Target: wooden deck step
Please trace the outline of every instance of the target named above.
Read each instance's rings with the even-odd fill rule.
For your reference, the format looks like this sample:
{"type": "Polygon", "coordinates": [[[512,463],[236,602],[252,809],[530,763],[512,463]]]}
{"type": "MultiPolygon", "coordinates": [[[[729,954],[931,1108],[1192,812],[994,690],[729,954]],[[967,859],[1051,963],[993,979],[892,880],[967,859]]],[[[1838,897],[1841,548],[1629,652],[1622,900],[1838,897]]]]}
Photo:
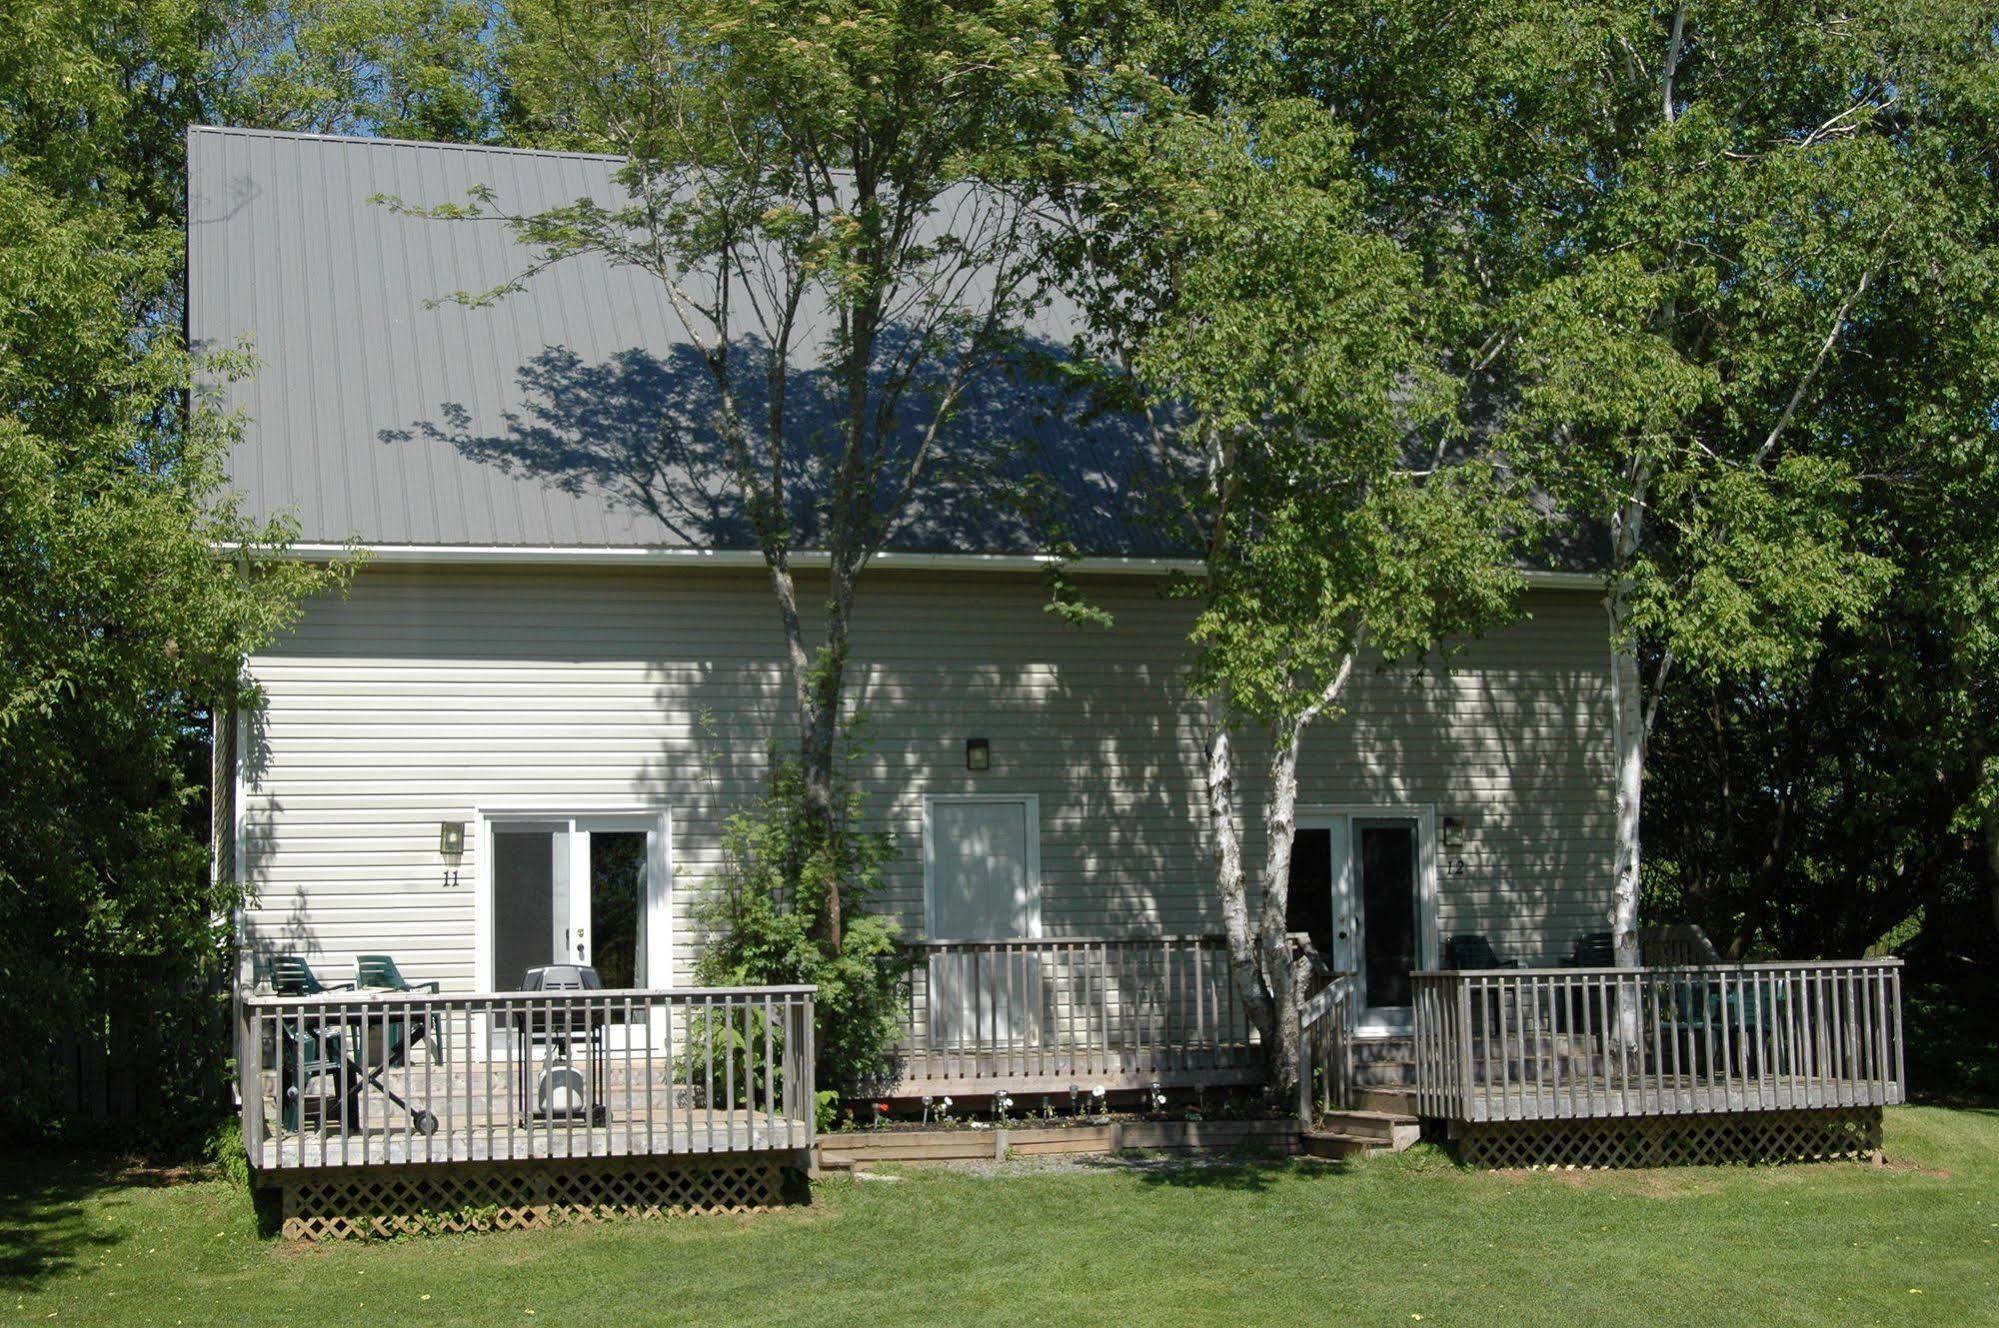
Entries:
{"type": "Polygon", "coordinates": [[[1356,1109],[1413,1117],[1417,1115],[1415,1089],[1410,1087],[1365,1086],[1356,1088],[1353,1095],[1356,1109]]]}
{"type": "Polygon", "coordinates": [[[1415,1116],[1401,1113],[1363,1110],[1329,1112],[1320,1119],[1317,1130],[1338,1135],[1366,1140],[1374,1147],[1394,1151],[1401,1151],[1416,1143],[1420,1135],[1420,1124],[1415,1116]]]}
{"type": "Polygon", "coordinates": [[[1304,1154],[1307,1158],[1336,1161],[1368,1156],[1387,1149],[1382,1140],[1320,1129],[1305,1132],[1301,1137],[1304,1154]]]}
{"type": "Polygon", "coordinates": [[[1407,1037],[1364,1038],[1354,1044],[1354,1080],[1357,1085],[1369,1087],[1402,1087],[1415,1085],[1415,1053],[1413,1040],[1407,1037]]]}

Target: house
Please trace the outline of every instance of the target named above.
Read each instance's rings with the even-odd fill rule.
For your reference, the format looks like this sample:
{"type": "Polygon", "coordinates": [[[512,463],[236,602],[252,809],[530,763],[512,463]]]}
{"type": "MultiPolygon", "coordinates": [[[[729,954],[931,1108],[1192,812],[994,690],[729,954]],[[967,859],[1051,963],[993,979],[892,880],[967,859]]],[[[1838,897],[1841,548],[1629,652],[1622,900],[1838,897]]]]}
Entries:
{"type": "MultiPolygon", "coordinates": [[[[369,553],[348,597],[311,603],[298,629],[248,663],[265,705],[218,725],[218,867],[245,882],[245,1100],[258,1162],[276,1174],[595,1156],[788,1154],[811,1143],[811,1097],[795,1095],[810,994],[683,995],[700,942],[690,911],[721,866],[722,821],[759,785],[770,740],[788,725],[776,614],[759,556],[699,474],[698,439],[659,443],[687,376],[668,310],[653,283],[586,258],[567,261],[492,308],[436,301],[513,277],[525,257],[500,225],[414,219],[371,199],[450,203],[483,184],[520,211],[615,193],[612,158],[202,128],[190,134],[189,331],[197,345],[253,344],[262,368],[221,391],[247,418],[230,476],[251,514],[294,516],[305,556],[369,553]],[[530,971],[569,961],[597,969],[622,1005],[578,1037],[612,1066],[582,1112],[549,1107],[562,1005],[588,996],[516,997],[530,971]],[[437,995],[265,997],[281,955],[341,978],[378,953],[437,995]],[[684,1093],[692,1026],[738,1031],[728,1089],[684,1093]],[[307,1110],[311,1067],[339,1081],[338,1103],[393,1086],[382,1129],[307,1110]],[[795,1072],[774,1076],[744,1048],[760,1039],[795,1072]]],[[[1193,566],[1127,516],[1143,499],[1144,469],[1115,437],[1026,414],[1086,544],[1074,572],[1116,619],[1109,629],[1070,627],[1045,612],[1044,560],[1033,532],[974,493],[945,494],[869,572],[856,627],[850,687],[869,731],[853,773],[902,850],[884,899],[917,949],[903,1095],[1222,1085],[1256,1080],[1257,1055],[1221,965],[1201,803],[1200,717],[1184,686],[1188,608],[1160,593],[1167,574],[1193,566]]],[[[1602,1041],[1639,990],[1568,965],[1608,923],[1612,848],[1608,657],[1599,586],[1586,572],[1534,572],[1522,619],[1423,669],[1367,672],[1346,718],[1310,735],[1303,755],[1293,923],[1344,973],[1339,1054],[1422,1091],[1440,1119],[1537,1121],[1594,1116],[1579,1094],[1615,1092],[1602,1041]],[[1454,936],[1515,969],[1440,974],[1454,936]],[[1529,1106],[1526,1080],[1569,1094],[1564,1111],[1529,1106]]],[[[1809,1041],[1801,973],[1761,978],[1745,969],[1689,1006],[1683,987],[1644,987],[1652,1031],[1689,1038],[1686,1070],[1721,1094],[1669,1104],[1650,1080],[1607,1115],[1772,1106],[1748,1080],[1776,1065],[1766,1047],[1709,1045],[1707,1013],[1776,1036],[1744,998],[1757,989],[1809,1041]]],[[[1825,1046],[1822,1081],[1845,1108],[1887,1101],[1888,972],[1843,966],[1823,994],[1854,1009],[1825,1046]]],[[[1059,302],[1029,334],[1065,340],[1059,302]]]]}

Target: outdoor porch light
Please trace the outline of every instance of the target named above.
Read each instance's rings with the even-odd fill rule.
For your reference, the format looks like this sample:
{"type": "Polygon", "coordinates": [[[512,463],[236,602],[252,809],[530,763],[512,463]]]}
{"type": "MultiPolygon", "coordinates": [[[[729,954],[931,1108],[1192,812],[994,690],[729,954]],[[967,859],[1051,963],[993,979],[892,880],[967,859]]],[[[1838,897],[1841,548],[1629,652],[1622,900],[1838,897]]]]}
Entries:
{"type": "Polygon", "coordinates": [[[984,738],[971,738],[966,741],[966,769],[976,772],[989,770],[991,758],[989,739],[984,738]]]}
{"type": "Polygon", "coordinates": [[[454,858],[462,855],[464,851],[465,833],[465,823],[456,821],[445,821],[440,823],[439,849],[440,854],[448,858],[454,858]]]}
{"type": "Polygon", "coordinates": [[[1463,847],[1466,837],[1466,823],[1463,817],[1447,816],[1442,819],[1442,839],[1445,846],[1454,849],[1463,847]]]}

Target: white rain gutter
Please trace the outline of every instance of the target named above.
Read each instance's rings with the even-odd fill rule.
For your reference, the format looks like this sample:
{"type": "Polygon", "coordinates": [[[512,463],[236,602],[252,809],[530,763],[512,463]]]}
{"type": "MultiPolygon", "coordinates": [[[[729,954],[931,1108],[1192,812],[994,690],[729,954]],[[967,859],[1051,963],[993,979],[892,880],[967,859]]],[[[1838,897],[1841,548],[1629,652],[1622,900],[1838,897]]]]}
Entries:
{"type": "MultiPolygon", "coordinates": [[[[332,561],[359,552],[375,563],[436,566],[517,565],[584,566],[668,566],[762,570],[764,555],[758,550],[710,550],[669,546],[517,546],[297,543],[284,550],[282,556],[303,561],[332,561]]],[[[885,551],[870,561],[887,569],[965,572],[1019,573],[1037,571],[1062,563],[1075,573],[1153,577],[1176,573],[1199,576],[1205,567],[1201,559],[1092,556],[1065,559],[1053,554],[958,554],[885,551]]],[[[1529,569],[1526,582],[1534,588],[1592,590],[1603,586],[1599,574],[1529,569]]],[[[829,556],[822,551],[798,551],[791,556],[793,566],[804,570],[828,566],[829,556]]],[[[224,552],[240,547],[224,543],[224,552]]]]}

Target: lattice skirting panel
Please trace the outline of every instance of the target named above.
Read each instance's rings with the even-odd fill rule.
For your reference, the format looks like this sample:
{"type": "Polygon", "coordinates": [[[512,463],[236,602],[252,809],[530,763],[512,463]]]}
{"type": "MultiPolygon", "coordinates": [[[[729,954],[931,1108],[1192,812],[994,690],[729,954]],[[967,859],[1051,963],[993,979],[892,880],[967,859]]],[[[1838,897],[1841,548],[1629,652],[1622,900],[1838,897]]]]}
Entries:
{"type": "Polygon", "coordinates": [[[1879,1158],[1883,1121],[1879,1107],[1750,1113],[1522,1122],[1457,1123],[1451,1133],[1461,1161],[1485,1169],[1552,1167],[1616,1168],[1769,1163],[1879,1158]]]}
{"type": "Polygon", "coordinates": [[[312,1240],[548,1227],[568,1223],[691,1214],[754,1213],[783,1205],[795,1191],[788,1157],[677,1158],[657,1157],[582,1161],[328,1169],[283,1175],[282,1235],[289,1239],[312,1240]]]}

